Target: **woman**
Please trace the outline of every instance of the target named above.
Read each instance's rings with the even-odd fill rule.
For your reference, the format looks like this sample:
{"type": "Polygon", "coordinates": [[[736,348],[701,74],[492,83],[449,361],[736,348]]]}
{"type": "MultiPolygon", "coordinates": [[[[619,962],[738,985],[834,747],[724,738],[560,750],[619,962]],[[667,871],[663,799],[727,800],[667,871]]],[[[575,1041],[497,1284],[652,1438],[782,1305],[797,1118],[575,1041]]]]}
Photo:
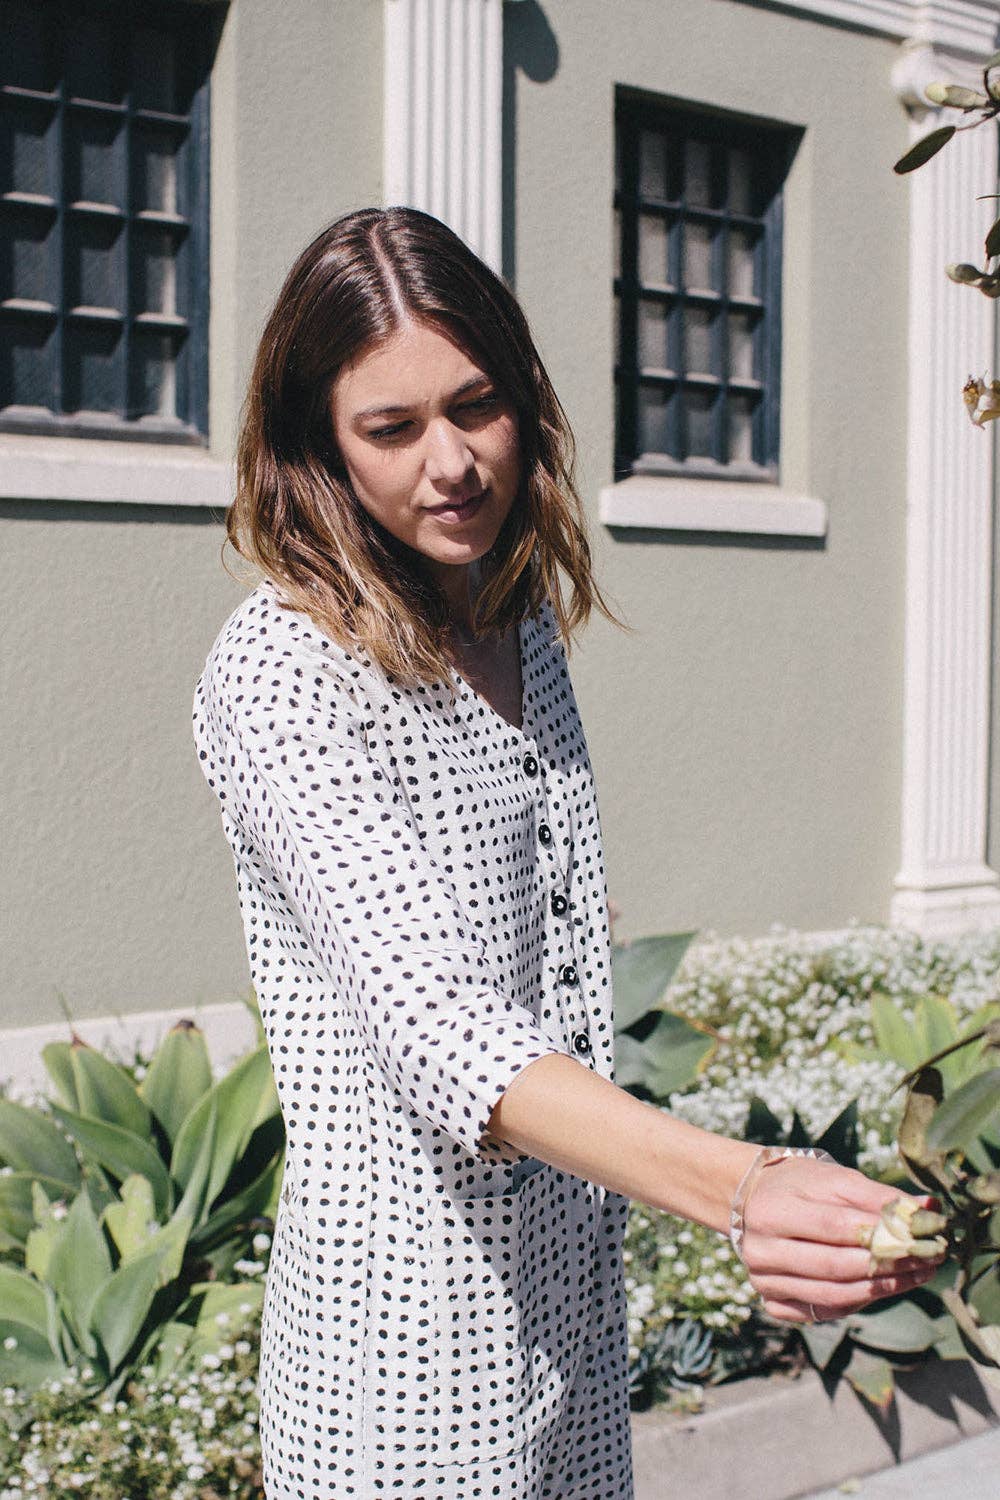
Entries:
{"type": "Polygon", "coordinates": [[[605,879],[594,785],[565,663],[564,643],[600,599],[570,475],[570,433],[518,307],[507,288],[443,225],[413,210],[352,213],[319,235],[293,266],[262,337],[247,402],[228,536],[265,578],[222,628],[196,692],[196,740],[235,858],[248,951],[287,1129],[288,1155],[268,1282],[261,1354],[261,1426],[268,1500],[346,1500],[379,1496],[528,1500],[623,1500],[632,1493],[621,1241],[630,1197],[725,1230],[733,1217],[754,1284],[775,1318],[828,1318],[919,1284],[933,1268],[908,1262],[873,1277],[858,1237],[892,1192],[834,1164],[792,1157],[765,1166],[755,1146],[706,1134],[615,1087],[605,879]]]}

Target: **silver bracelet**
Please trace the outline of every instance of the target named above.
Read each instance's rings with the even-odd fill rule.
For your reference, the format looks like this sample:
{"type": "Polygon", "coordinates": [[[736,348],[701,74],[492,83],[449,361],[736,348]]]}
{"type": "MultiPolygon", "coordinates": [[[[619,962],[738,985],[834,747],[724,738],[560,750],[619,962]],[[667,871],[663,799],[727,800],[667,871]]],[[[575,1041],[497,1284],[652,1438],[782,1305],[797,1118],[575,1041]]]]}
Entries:
{"type": "Polygon", "coordinates": [[[731,1203],[729,1223],[729,1239],[738,1258],[745,1265],[743,1246],[745,1234],[745,1212],[750,1195],[764,1167],[788,1158],[799,1157],[832,1162],[831,1154],[817,1147],[790,1147],[762,1146],[736,1189],[731,1203]]]}

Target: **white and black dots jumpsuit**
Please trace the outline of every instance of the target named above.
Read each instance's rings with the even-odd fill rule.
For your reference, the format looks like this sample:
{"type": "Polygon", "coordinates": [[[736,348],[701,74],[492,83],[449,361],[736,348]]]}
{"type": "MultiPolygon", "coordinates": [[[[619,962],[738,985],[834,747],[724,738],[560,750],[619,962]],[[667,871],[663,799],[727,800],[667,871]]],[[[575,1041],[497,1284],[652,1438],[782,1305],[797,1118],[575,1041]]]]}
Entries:
{"type": "Polygon", "coordinates": [[[308,616],[282,608],[273,584],[263,582],[233,614],[217,638],[195,693],[195,735],[203,770],[218,799],[235,862],[249,959],[287,1131],[287,1160],[267,1285],[261,1347],[261,1432],[267,1500],[630,1500],[632,1484],[621,1246],[628,1200],[482,1136],[495,1101],[530,1062],[560,1051],[611,1078],[613,1040],[606,886],[594,783],[562,647],[548,606],[520,626],[524,727],[512,727],[460,678],[453,699],[445,686],[405,688],[325,637],[308,616]]]}

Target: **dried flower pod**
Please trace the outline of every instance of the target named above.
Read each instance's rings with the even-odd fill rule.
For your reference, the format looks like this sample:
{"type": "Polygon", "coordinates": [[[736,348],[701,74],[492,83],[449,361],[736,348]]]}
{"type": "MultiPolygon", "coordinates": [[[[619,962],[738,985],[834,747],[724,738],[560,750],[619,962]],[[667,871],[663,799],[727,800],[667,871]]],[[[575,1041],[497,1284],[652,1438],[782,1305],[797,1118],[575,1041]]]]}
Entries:
{"type": "Polygon", "coordinates": [[[944,1254],[948,1244],[940,1234],[947,1223],[943,1216],[924,1208],[916,1197],[909,1195],[890,1202],[883,1208],[879,1221],[871,1228],[866,1247],[870,1252],[870,1273],[874,1274],[885,1266],[899,1260],[911,1258],[933,1260],[944,1254]]]}

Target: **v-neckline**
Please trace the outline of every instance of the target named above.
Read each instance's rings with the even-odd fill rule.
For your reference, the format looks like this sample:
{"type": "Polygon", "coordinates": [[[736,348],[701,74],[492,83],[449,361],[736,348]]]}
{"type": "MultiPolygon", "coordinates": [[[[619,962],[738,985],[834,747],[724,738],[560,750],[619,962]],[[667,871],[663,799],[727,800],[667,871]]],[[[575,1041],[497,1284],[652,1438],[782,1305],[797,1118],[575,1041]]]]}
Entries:
{"type": "Polygon", "coordinates": [[[520,620],[517,626],[519,669],[521,688],[521,725],[513,723],[502,714],[453,666],[453,674],[460,689],[459,696],[498,724],[505,731],[524,741],[528,741],[530,737],[527,731],[527,708],[525,654],[525,632],[527,628],[527,620],[520,620]]]}

